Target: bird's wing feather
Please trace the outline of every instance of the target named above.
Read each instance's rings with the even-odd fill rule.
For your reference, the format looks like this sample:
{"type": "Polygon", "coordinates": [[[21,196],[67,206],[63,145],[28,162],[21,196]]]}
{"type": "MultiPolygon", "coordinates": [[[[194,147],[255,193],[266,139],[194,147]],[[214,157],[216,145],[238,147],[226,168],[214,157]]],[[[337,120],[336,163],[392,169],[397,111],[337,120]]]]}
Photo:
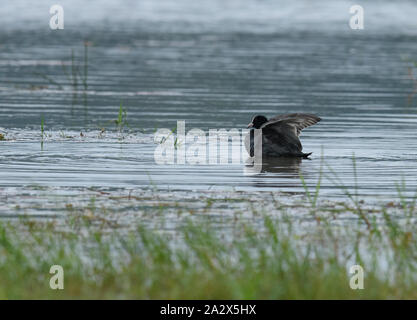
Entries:
{"type": "Polygon", "coordinates": [[[261,128],[268,128],[277,130],[281,131],[284,127],[290,126],[294,130],[293,133],[298,137],[303,129],[317,123],[322,119],[317,116],[312,114],[302,113],[293,113],[291,114],[286,114],[274,117],[264,124],[261,128]]]}

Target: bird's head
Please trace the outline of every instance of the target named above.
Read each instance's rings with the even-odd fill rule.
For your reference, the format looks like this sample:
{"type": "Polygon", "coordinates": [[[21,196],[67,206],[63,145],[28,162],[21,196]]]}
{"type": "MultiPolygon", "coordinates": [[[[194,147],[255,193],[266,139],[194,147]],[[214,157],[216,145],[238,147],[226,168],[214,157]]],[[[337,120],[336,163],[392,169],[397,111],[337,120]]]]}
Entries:
{"type": "Polygon", "coordinates": [[[247,128],[251,128],[260,129],[261,126],[269,120],[264,116],[262,115],[256,115],[252,120],[247,127],[247,128]]]}

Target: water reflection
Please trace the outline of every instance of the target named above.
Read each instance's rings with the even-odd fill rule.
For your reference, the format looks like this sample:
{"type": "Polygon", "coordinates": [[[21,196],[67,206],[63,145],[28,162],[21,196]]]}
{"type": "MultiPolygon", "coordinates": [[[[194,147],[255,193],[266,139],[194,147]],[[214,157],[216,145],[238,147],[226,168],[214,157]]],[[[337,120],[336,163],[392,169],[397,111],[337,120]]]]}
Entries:
{"type": "MultiPolygon", "coordinates": [[[[246,160],[244,173],[247,175],[258,175],[267,174],[266,177],[276,177],[277,175],[283,178],[299,178],[300,169],[300,165],[303,159],[299,157],[263,157],[261,164],[255,165],[253,158],[249,158],[246,160]]],[[[305,159],[303,160],[309,161],[309,159],[305,159]]]]}
{"type": "MultiPolygon", "coordinates": [[[[300,169],[300,165],[303,160],[299,157],[281,157],[277,158],[267,158],[263,159],[262,169],[262,173],[274,173],[278,174],[283,177],[290,178],[299,178],[300,169]]],[[[310,161],[307,158],[306,161],[310,161]]]]}

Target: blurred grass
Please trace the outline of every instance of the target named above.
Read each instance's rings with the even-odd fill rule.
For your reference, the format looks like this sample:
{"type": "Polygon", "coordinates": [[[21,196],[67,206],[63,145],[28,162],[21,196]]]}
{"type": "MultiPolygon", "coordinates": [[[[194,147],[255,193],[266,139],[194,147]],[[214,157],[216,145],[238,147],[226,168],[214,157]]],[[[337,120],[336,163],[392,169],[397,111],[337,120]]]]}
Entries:
{"type": "MultiPolygon", "coordinates": [[[[110,208],[97,206],[95,197],[88,203],[81,207],[68,203],[62,218],[38,219],[23,216],[19,219],[3,220],[0,225],[0,299],[7,299],[119,299],[124,298],[147,299],[401,299],[416,299],[416,241],[415,207],[404,201],[395,207],[395,213],[388,211],[392,204],[384,204],[367,217],[370,227],[361,217],[365,214],[363,208],[354,207],[350,208],[358,219],[342,226],[337,216],[344,214],[347,210],[321,206],[316,200],[308,204],[312,219],[294,219],[278,202],[272,212],[253,212],[261,224],[250,224],[237,213],[228,226],[221,228],[211,219],[187,219],[172,232],[155,229],[140,221],[126,231],[113,221],[110,208]],[[360,263],[365,271],[365,290],[352,290],[349,286],[349,266],[360,263]],[[65,273],[65,290],[49,289],[49,268],[55,264],[62,265],[65,273]]],[[[216,211],[215,199],[206,199],[205,215],[208,217],[216,211]]],[[[167,207],[155,201],[152,208],[163,214],[167,207]]],[[[130,196],[127,201],[144,201],[130,196]]]]}

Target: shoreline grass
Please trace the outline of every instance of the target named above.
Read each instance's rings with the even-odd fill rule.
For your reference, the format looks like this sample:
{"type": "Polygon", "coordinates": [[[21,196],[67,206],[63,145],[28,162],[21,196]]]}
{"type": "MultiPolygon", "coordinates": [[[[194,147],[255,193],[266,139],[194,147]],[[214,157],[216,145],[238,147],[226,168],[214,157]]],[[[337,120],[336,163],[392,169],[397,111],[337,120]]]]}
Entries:
{"type": "MultiPolygon", "coordinates": [[[[66,210],[60,217],[39,219],[27,216],[16,219],[3,219],[0,223],[0,298],[5,299],[190,299],[417,299],[415,271],[417,267],[415,209],[414,204],[399,200],[398,205],[384,204],[367,212],[370,228],[358,213],[356,206],[351,207],[346,199],[345,210],[316,202],[305,202],[303,206],[285,206],[277,200],[273,207],[254,206],[249,220],[237,209],[219,224],[213,217],[229,199],[198,199],[206,205],[197,213],[193,202],[167,205],[158,195],[144,197],[132,195],[120,197],[110,193],[104,197],[132,206],[136,210],[148,210],[147,216],[151,219],[157,215],[163,219],[177,215],[178,224],[171,228],[161,228],[145,223],[145,216],[129,222],[126,229],[116,220],[122,211],[113,203],[92,198],[87,202],[76,204],[67,203],[66,210]],[[352,290],[349,286],[349,266],[359,264],[365,269],[364,290],[352,290]],[[65,290],[49,289],[49,268],[56,263],[64,268],[65,290]],[[339,216],[348,214],[355,218],[342,224],[339,216]],[[303,209],[308,215],[296,220],[296,214],[303,209]]],[[[251,205],[250,199],[230,199],[233,203],[251,205]]],[[[366,211],[361,205],[362,215],[366,211]]]]}

